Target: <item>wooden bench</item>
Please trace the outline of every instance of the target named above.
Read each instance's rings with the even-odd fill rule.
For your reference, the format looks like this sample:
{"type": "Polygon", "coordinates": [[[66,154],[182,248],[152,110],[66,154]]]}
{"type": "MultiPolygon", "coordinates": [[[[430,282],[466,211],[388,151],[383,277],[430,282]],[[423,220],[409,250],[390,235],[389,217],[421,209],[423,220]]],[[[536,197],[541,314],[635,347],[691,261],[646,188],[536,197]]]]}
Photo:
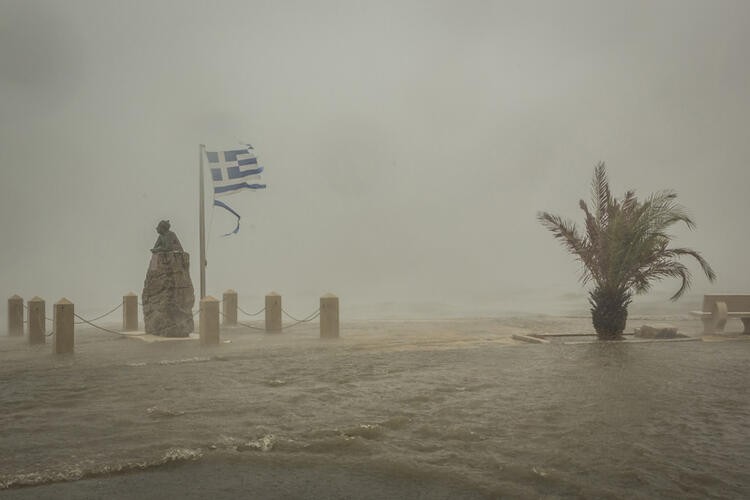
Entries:
{"type": "Polygon", "coordinates": [[[703,303],[701,311],[690,311],[691,315],[699,316],[703,323],[704,329],[703,334],[710,334],[722,332],[729,318],[738,318],[742,320],[744,328],[743,333],[750,334],[750,294],[710,294],[704,296],[703,303]]]}

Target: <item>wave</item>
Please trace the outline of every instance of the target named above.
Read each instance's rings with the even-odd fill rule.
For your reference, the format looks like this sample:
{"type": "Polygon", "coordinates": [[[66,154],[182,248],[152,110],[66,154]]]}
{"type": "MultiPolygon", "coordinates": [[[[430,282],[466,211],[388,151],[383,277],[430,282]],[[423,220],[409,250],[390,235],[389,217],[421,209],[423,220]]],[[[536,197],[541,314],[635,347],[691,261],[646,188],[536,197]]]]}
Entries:
{"type": "Polygon", "coordinates": [[[185,411],[174,410],[166,408],[150,407],[146,409],[148,416],[155,419],[175,417],[185,415],[185,411]]]}
{"type": "Polygon", "coordinates": [[[187,363],[201,363],[210,361],[216,359],[212,357],[190,357],[192,358],[176,359],[172,359],[160,360],[152,362],[130,362],[125,364],[125,366],[132,367],[141,367],[151,365],[173,365],[187,363]]]}
{"type": "Polygon", "coordinates": [[[15,488],[35,486],[54,483],[75,481],[117,474],[147,470],[171,464],[198,460],[204,456],[204,452],[200,449],[186,448],[170,448],[160,457],[156,459],[129,463],[109,464],[87,468],[78,464],[70,466],[61,470],[51,470],[18,474],[6,476],[0,476],[0,491],[15,488]]]}
{"type": "MultiPolygon", "coordinates": [[[[211,454],[218,455],[253,452],[265,454],[274,451],[295,454],[303,453],[322,454],[333,454],[344,453],[356,455],[366,454],[369,449],[366,442],[382,438],[386,429],[378,424],[360,424],[341,430],[337,429],[314,431],[300,440],[279,437],[271,432],[256,437],[246,438],[222,435],[216,442],[192,447],[175,447],[169,448],[156,458],[122,463],[100,464],[81,463],[57,467],[53,466],[46,470],[5,475],[0,474],[0,491],[9,489],[75,481],[132,472],[139,472],[183,462],[197,461],[211,454]]],[[[151,407],[146,410],[150,418],[171,418],[181,416],[184,412],[156,407],[151,407]]]]}

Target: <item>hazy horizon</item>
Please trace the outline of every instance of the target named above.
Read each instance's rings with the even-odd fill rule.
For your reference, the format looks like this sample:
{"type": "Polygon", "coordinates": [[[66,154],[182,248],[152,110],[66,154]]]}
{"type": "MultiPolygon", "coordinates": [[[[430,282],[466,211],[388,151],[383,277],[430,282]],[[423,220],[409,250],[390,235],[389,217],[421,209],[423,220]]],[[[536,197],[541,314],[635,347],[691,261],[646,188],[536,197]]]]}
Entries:
{"type": "MultiPolygon", "coordinates": [[[[272,290],[292,299],[295,311],[306,312],[323,292],[337,293],[346,304],[439,303],[465,307],[517,295],[524,303],[581,293],[578,264],[535,219],[541,209],[581,221],[578,199],[587,199],[594,164],[605,160],[616,196],[633,187],[640,195],[673,188],[698,225],[696,231],[679,230],[674,244],[699,250],[719,274],[711,285],[693,262],[693,297],[710,292],[750,292],[746,269],[748,157],[750,3],[738,1],[548,2],[216,2],[0,1],[0,228],[2,232],[0,294],[44,297],[50,304],[65,295],[84,311],[114,306],[129,290],[140,295],[158,220],[167,219],[191,256],[193,284],[198,291],[198,144],[220,149],[246,140],[255,146],[269,189],[226,199],[243,215],[239,235],[223,238],[235,220],[221,209],[209,210],[208,294],[236,288],[242,297],[259,297],[272,290]]],[[[665,300],[680,284],[668,280],[656,287],[652,300],[665,300]]]]}

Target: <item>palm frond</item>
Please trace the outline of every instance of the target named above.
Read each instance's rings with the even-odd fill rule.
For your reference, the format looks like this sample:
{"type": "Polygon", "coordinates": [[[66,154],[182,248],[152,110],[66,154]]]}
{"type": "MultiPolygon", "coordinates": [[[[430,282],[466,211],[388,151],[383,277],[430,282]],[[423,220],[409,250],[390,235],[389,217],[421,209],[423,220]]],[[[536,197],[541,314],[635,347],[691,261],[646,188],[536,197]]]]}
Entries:
{"type": "Polygon", "coordinates": [[[709,280],[713,282],[716,278],[715,272],[699,252],[685,248],[668,248],[671,240],[670,229],[674,224],[683,223],[691,230],[695,228],[695,224],[683,206],[677,202],[677,194],[669,190],[658,191],[648,196],[642,201],[637,198],[634,191],[628,190],[621,201],[611,195],[604,163],[600,163],[595,166],[592,182],[592,201],[590,206],[582,200],[578,203],[585,216],[584,223],[585,233],[581,234],[574,223],[545,212],[538,214],[538,219],[572,253],[582,262],[581,281],[586,284],[591,281],[595,282],[596,289],[625,294],[643,293],[649,290],[654,282],[667,278],[681,279],[680,287],[671,299],[676,300],[690,287],[692,278],[690,271],[679,259],[688,255],[696,260],[709,280]]]}
{"type": "Polygon", "coordinates": [[[606,226],[609,213],[608,209],[611,201],[611,195],[604,162],[599,162],[595,168],[592,184],[592,200],[594,203],[597,221],[600,226],[606,226]]]}
{"type": "MultiPolygon", "coordinates": [[[[585,238],[580,235],[576,226],[572,221],[565,220],[558,216],[545,212],[540,212],[537,217],[544,227],[551,231],[556,239],[560,240],[563,245],[582,262],[584,269],[590,271],[592,266],[590,246],[585,238]]],[[[586,282],[589,278],[585,271],[580,280],[586,282]]]]}
{"type": "Polygon", "coordinates": [[[576,254],[580,253],[583,247],[583,242],[575,224],[568,220],[564,220],[560,217],[546,212],[542,212],[538,214],[537,218],[547,229],[551,231],[556,238],[561,240],[566,247],[572,252],[576,254]]]}
{"type": "Polygon", "coordinates": [[[694,250],[686,248],[675,248],[671,249],[668,249],[664,252],[666,257],[674,257],[691,256],[698,262],[707,278],[712,283],[715,281],[717,276],[715,272],[703,256],[698,252],[694,250]]]}
{"type": "Polygon", "coordinates": [[[678,291],[669,299],[676,300],[683,295],[686,290],[690,287],[692,280],[692,276],[688,268],[680,262],[663,260],[658,263],[640,271],[634,278],[632,286],[636,293],[641,294],[649,290],[652,282],[667,278],[678,278],[682,281],[678,291]]]}
{"type": "Polygon", "coordinates": [[[579,200],[579,206],[585,215],[586,236],[592,247],[597,247],[599,242],[601,229],[595,217],[589,210],[587,205],[584,200],[579,200]]]}

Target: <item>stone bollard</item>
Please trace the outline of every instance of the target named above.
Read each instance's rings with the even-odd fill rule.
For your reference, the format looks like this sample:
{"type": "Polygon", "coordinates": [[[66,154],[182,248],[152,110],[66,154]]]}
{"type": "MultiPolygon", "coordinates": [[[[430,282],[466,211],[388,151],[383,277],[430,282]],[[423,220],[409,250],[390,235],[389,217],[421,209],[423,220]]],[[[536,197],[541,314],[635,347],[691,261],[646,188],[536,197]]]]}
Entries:
{"type": "Polygon", "coordinates": [[[72,353],[74,350],[74,304],[62,297],[58,302],[54,304],[54,353],[59,354],[72,353]]]}
{"type": "Polygon", "coordinates": [[[39,297],[35,296],[27,302],[28,310],[28,316],[27,316],[29,339],[29,344],[33,345],[46,343],[46,312],[45,301],[39,297]]]}
{"type": "Polygon", "coordinates": [[[222,305],[223,311],[223,324],[226,326],[237,326],[238,304],[238,295],[236,291],[230,289],[225,291],[223,295],[222,305]]]}
{"type": "Polygon", "coordinates": [[[339,301],[338,297],[329,293],[324,295],[320,299],[320,338],[339,338],[339,301]]]}
{"type": "Polygon", "coordinates": [[[122,330],[126,332],[131,331],[138,331],[138,297],[135,293],[131,292],[123,296],[123,325],[122,330]]]}
{"type": "Polygon", "coordinates": [[[265,296],[265,328],[267,332],[277,332],[282,330],[282,321],[281,317],[282,311],[281,296],[275,292],[271,292],[265,296]]]}
{"type": "Polygon", "coordinates": [[[8,336],[22,336],[24,332],[23,315],[23,298],[17,295],[14,295],[8,299],[8,336]]]}
{"type": "Polygon", "coordinates": [[[219,345],[219,301],[215,298],[211,296],[207,296],[200,300],[199,336],[202,345],[219,345]]]}

